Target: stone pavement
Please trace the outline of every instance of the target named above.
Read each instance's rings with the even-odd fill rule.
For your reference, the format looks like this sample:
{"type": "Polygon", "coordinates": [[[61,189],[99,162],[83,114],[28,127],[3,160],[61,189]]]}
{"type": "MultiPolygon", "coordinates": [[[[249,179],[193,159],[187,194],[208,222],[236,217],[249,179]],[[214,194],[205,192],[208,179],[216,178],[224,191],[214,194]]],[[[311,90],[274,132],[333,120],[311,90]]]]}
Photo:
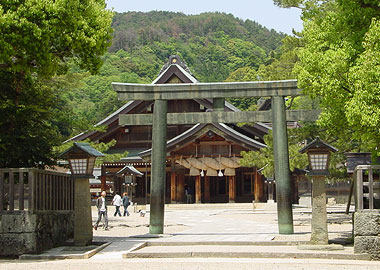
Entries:
{"type": "MultiPolygon", "coordinates": [[[[119,258],[127,251],[147,241],[153,242],[198,244],[203,243],[222,243],[226,244],[244,242],[265,242],[273,240],[286,241],[308,241],[310,237],[310,231],[311,209],[303,207],[294,208],[295,235],[278,235],[276,205],[264,204],[253,210],[252,204],[192,205],[170,205],[166,207],[164,235],[159,238],[148,238],[149,210],[144,218],[132,212],[130,217],[113,217],[111,207],[110,216],[110,231],[96,230],[94,234],[96,241],[112,241],[110,245],[90,259],[94,260],[105,258],[119,258]]],[[[331,233],[330,239],[342,237],[349,238],[352,230],[351,217],[343,214],[345,206],[328,207],[330,224],[329,229],[331,233]]],[[[96,220],[96,212],[94,211],[92,220],[96,220]]]]}
{"type": "MultiPolygon", "coordinates": [[[[110,207],[110,231],[106,231],[100,228],[94,232],[94,241],[108,241],[112,243],[94,256],[87,260],[41,261],[20,261],[16,260],[8,261],[0,260],[0,269],[65,269],[79,269],[83,270],[96,268],[107,269],[124,269],[128,267],[136,269],[229,269],[233,267],[237,269],[352,269],[358,270],[365,269],[380,269],[380,262],[336,260],[326,259],[293,259],[289,257],[285,259],[272,258],[260,259],[256,258],[251,254],[249,258],[235,258],[228,256],[229,252],[234,251],[242,253],[250,251],[267,251],[279,254],[292,251],[296,253],[296,246],[259,246],[259,242],[273,243],[277,241],[308,241],[310,237],[310,229],[311,209],[301,207],[294,210],[295,235],[277,235],[277,218],[275,205],[265,205],[252,210],[252,204],[229,204],[227,205],[179,205],[167,206],[165,216],[165,236],[158,238],[143,238],[148,237],[149,211],[145,217],[140,217],[137,213],[133,213],[128,217],[113,217],[110,207]],[[152,250],[166,251],[190,251],[225,252],[225,258],[201,258],[133,259],[122,259],[122,256],[147,241],[158,244],[154,247],[146,247],[152,250]],[[199,242],[204,244],[199,247],[199,242]]],[[[344,215],[344,206],[337,206],[329,209],[329,239],[349,238],[352,229],[351,215],[344,215]]],[[[93,220],[96,221],[96,212],[93,210],[93,220]]],[[[345,252],[353,252],[349,247],[345,252]]]]}
{"type": "Polygon", "coordinates": [[[200,241],[204,242],[215,241],[269,241],[273,239],[278,232],[277,224],[269,224],[265,222],[256,221],[247,217],[252,216],[252,210],[227,209],[225,210],[197,210],[167,211],[165,218],[170,222],[175,222],[178,224],[182,224],[190,228],[181,232],[175,233],[172,237],[163,239],[165,241],[200,241]]]}

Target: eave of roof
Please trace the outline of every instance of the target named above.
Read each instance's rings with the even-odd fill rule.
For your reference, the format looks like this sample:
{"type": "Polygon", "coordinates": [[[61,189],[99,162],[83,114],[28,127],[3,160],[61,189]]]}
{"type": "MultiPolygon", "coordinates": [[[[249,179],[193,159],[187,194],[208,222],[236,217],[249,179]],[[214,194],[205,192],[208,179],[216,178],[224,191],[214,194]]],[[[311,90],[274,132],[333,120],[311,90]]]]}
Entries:
{"type": "MultiPolygon", "coordinates": [[[[268,146],[259,142],[255,140],[240,133],[227,125],[223,123],[214,123],[210,124],[197,124],[192,127],[181,134],[167,141],[167,150],[174,146],[181,143],[187,138],[195,134],[201,130],[208,125],[212,125],[221,131],[239,141],[254,148],[258,149],[263,148],[268,146]]],[[[152,148],[141,152],[140,151],[139,156],[144,157],[150,155],[152,148]]]]}
{"type": "Polygon", "coordinates": [[[115,173],[115,175],[121,175],[127,173],[138,176],[142,176],[144,174],[142,173],[135,168],[135,167],[131,165],[127,165],[122,168],[122,169],[115,173]]]}

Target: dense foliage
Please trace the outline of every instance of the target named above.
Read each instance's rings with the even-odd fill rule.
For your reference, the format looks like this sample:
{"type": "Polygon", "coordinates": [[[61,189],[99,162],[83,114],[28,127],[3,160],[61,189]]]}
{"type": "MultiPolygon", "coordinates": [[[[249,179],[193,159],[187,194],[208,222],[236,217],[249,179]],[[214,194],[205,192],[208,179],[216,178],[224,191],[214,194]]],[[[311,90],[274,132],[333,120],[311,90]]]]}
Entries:
{"type": "MultiPolygon", "coordinates": [[[[72,64],[67,75],[55,77],[51,83],[56,91],[62,98],[57,111],[59,129],[64,138],[75,135],[84,130],[90,129],[92,125],[120,107],[122,103],[117,100],[117,95],[111,88],[111,81],[134,83],[151,83],[157,76],[163,64],[167,62],[170,55],[177,54],[186,62],[195,77],[201,82],[224,81],[233,74],[236,70],[245,69],[256,71],[260,65],[264,66],[280,57],[281,53],[278,48],[284,35],[265,28],[250,20],[243,21],[230,15],[219,13],[209,13],[191,16],[180,13],[152,11],[147,13],[138,12],[116,13],[113,20],[114,36],[109,52],[103,56],[104,63],[97,75],[92,75],[83,71],[72,64]]],[[[235,99],[234,104],[243,109],[248,108],[255,100],[244,101],[235,99]]]]}
{"type": "Polygon", "coordinates": [[[53,107],[60,100],[46,83],[53,75],[66,73],[68,63],[74,63],[81,68],[94,73],[99,70],[102,62],[101,56],[107,49],[112,30],[110,26],[112,17],[112,12],[105,10],[105,0],[23,0],[5,0],[0,2],[0,88],[0,167],[40,166],[51,163],[52,147],[60,143],[58,130],[54,124],[55,116],[53,107]]]}
{"type": "Polygon", "coordinates": [[[379,61],[380,57],[379,51],[380,45],[380,2],[372,0],[336,0],[316,5],[304,14],[305,26],[303,36],[305,47],[300,50],[300,61],[297,68],[300,85],[311,97],[320,97],[322,112],[320,123],[331,134],[337,134],[341,136],[348,132],[350,139],[356,141],[359,150],[379,151],[380,141],[379,133],[380,113],[380,65],[379,61]]]}

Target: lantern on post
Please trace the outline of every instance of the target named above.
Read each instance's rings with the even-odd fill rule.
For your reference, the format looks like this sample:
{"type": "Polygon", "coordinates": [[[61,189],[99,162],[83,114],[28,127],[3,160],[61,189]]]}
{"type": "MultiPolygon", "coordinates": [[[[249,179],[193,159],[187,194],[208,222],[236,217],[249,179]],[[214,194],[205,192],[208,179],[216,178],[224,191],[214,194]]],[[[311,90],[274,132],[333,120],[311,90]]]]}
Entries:
{"type": "Polygon", "coordinates": [[[325,176],[329,174],[328,169],[331,152],[339,151],[332,146],[325,143],[318,137],[299,151],[301,153],[307,153],[309,161],[310,172],[307,174],[313,177],[312,198],[312,220],[311,244],[319,244],[328,245],[327,217],[326,206],[326,197],[325,176]]]}
{"type": "Polygon", "coordinates": [[[76,143],[72,147],[59,155],[60,158],[64,158],[69,161],[71,173],[75,180],[74,185],[74,239],[74,244],[77,246],[85,246],[91,244],[93,236],[92,227],[91,204],[91,200],[89,183],[89,179],[92,175],[96,158],[105,155],[92,147],[87,143],[76,143]]]}

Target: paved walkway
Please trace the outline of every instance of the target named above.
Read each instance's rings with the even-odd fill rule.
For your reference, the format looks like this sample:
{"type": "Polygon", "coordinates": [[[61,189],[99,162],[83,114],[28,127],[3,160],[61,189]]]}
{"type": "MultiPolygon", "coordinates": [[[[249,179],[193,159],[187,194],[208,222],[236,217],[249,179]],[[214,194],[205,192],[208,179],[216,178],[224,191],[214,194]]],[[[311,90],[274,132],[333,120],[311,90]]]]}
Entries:
{"type": "MultiPolygon", "coordinates": [[[[56,269],[79,269],[83,270],[96,268],[105,269],[123,269],[127,268],[140,269],[229,269],[233,268],[238,269],[322,269],[380,269],[380,262],[332,260],[310,259],[276,259],[270,258],[264,259],[252,258],[200,258],[146,259],[122,259],[122,254],[147,241],[165,242],[169,244],[161,248],[157,246],[148,249],[162,248],[175,251],[179,249],[192,251],[191,247],[185,245],[191,242],[223,242],[225,245],[200,247],[211,251],[219,249],[227,252],[231,249],[243,251],[249,249],[275,251],[276,247],[257,247],[228,246],[228,242],[257,242],[274,240],[286,240],[290,241],[308,239],[310,231],[310,209],[304,208],[297,208],[293,211],[296,234],[288,236],[278,235],[276,207],[266,205],[267,209],[257,209],[252,211],[252,204],[242,205],[235,205],[222,207],[209,205],[195,206],[179,206],[167,207],[165,215],[165,237],[154,239],[136,238],[146,235],[149,230],[149,213],[144,217],[140,217],[137,213],[133,213],[128,217],[114,217],[110,215],[111,231],[105,231],[100,228],[94,232],[95,240],[110,241],[110,245],[88,260],[40,261],[0,261],[0,269],[56,269]],[[170,247],[171,242],[180,242],[186,243],[180,247],[170,247]]],[[[330,219],[329,231],[336,235],[343,232],[349,234],[352,227],[350,217],[343,214],[344,206],[330,208],[329,221],[330,219]]],[[[279,252],[292,250],[296,247],[285,247],[279,248],[279,252]]],[[[92,220],[96,220],[96,212],[94,211],[92,220]]]]}
{"type": "MultiPolygon", "coordinates": [[[[278,232],[277,225],[275,222],[276,215],[273,211],[268,214],[263,210],[256,210],[252,213],[252,204],[245,205],[232,205],[224,209],[213,209],[211,204],[208,209],[203,209],[208,206],[198,207],[195,205],[193,210],[191,205],[179,206],[168,208],[165,212],[165,236],[157,239],[142,238],[146,234],[148,234],[149,212],[144,218],[140,218],[137,214],[133,214],[129,217],[115,217],[111,214],[109,218],[111,227],[110,231],[103,231],[100,229],[94,233],[96,241],[112,241],[112,244],[91,258],[93,260],[104,258],[120,258],[123,253],[139,244],[146,241],[179,242],[226,242],[269,241],[273,239],[278,232]],[[129,235],[122,236],[119,232],[122,231],[134,230],[129,227],[140,228],[129,235]],[[173,232],[170,232],[170,226],[179,228],[173,232]]],[[[97,219],[95,210],[93,213],[93,220],[97,219]]]]}
{"type": "MultiPolygon", "coordinates": [[[[191,228],[175,234],[171,237],[164,240],[168,241],[200,241],[204,242],[215,241],[268,241],[272,240],[278,232],[277,225],[253,220],[249,218],[252,214],[252,210],[242,210],[228,209],[224,210],[197,210],[167,211],[165,218],[170,222],[175,222],[191,228]]],[[[259,210],[255,212],[259,215],[259,210]]]]}

